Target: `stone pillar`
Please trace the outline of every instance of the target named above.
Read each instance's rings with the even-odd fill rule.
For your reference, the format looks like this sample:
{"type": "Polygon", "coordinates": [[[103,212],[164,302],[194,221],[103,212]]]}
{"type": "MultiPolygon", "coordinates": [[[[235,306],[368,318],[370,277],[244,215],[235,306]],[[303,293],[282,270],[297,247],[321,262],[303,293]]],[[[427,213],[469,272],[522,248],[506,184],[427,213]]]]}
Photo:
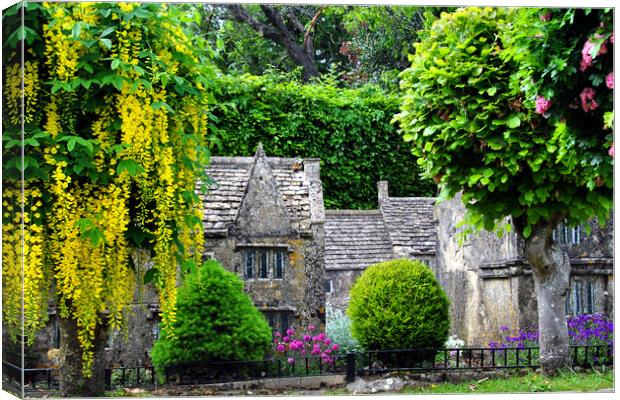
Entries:
{"type": "Polygon", "coordinates": [[[320,159],[304,159],[304,170],[309,188],[309,196],[311,220],[312,239],[306,249],[306,271],[307,283],[304,304],[305,309],[301,313],[307,322],[320,326],[324,330],[325,318],[325,289],[324,285],[325,273],[325,262],[324,258],[325,240],[324,224],[325,220],[325,212],[324,208],[322,184],[320,177],[320,159]]]}
{"type": "Polygon", "coordinates": [[[377,183],[378,195],[378,203],[379,207],[386,202],[389,196],[388,183],[388,181],[380,181],[377,183]]]}

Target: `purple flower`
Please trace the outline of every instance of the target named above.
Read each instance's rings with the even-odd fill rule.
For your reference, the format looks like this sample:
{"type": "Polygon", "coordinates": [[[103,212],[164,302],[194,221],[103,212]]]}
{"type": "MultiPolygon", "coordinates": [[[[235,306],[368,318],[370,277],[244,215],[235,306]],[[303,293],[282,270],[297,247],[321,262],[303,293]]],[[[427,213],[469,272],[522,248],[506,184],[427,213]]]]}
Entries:
{"type": "Polygon", "coordinates": [[[290,341],[290,338],[287,336],[286,335],[283,339],[284,342],[287,343],[290,341]]]}
{"type": "Polygon", "coordinates": [[[331,339],[327,338],[324,340],[325,345],[330,345],[332,343],[331,339]]]}
{"type": "Polygon", "coordinates": [[[303,336],[303,341],[306,342],[310,341],[311,340],[311,336],[306,334],[306,335],[303,336]]]}
{"type": "Polygon", "coordinates": [[[279,344],[276,348],[277,351],[281,353],[285,351],[285,346],[283,344],[279,344]]]}
{"type": "Polygon", "coordinates": [[[325,340],[326,336],[325,333],[321,333],[317,336],[317,340],[320,341],[321,341],[325,340]]]}
{"type": "Polygon", "coordinates": [[[290,328],[286,330],[287,335],[289,336],[293,336],[295,332],[295,330],[291,328],[290,328]]]}
{"type": "Polygon", "coordinates": [[[613,89],[614,87],[614,73],[612,70],[606,77],[606,85],[609,89],[613,89]]]}
{"type": "Polygon", "coordinates": [[[311,331],[311,332],[315,330],[315,326],[313,325],[308,325],[307,329],[309,330],[307,331],[311,331]]]}
{"type": "Polygon", "coordinates": [[[295,363],[295,359],[293,357],[289,357],[287,360],[287,363],[291,365],[293,365],[295,363]]]}
{"type": "Polygon", "coordinates": [[[500,326],[500,330],[504,332],[508,331],[509,330],[508,326],[502,325],[504,326],[500,326]]]}

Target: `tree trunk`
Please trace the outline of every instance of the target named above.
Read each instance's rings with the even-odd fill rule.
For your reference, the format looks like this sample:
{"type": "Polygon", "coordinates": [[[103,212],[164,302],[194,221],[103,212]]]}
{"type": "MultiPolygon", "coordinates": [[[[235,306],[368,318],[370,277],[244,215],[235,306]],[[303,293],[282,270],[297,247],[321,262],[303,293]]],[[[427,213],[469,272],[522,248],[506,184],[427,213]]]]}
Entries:
{"type": "Polygon", "coordinates": [[[560,369],[571,367],[572,363],[569,345],[568,329],[566,322],[565,301],[569,288],[570,264],[567,254],[550,238],[556,222],[549,222],[535,226],[531,235],[526,241],[525,250],[527,259],[531,265],[537,298],[540,353],[540,361],[543,373],[547,375],[553,375],[560,369]]]}
{"type": "Polygon", "coordinates": [[[92,375],[89,379],[82,376],[82,354],[77,335],[77,321],[71,318],[60,318],[60,324],[61,342],[59,366],[60,366],[60,392],[63,397],[92,397],[103,396],[105,389],[104,373],[105,365],[105,358],[104,349],[107,337],[106,330],[103,326],[98,325],[95,332],[94,357],[92,375]]]}

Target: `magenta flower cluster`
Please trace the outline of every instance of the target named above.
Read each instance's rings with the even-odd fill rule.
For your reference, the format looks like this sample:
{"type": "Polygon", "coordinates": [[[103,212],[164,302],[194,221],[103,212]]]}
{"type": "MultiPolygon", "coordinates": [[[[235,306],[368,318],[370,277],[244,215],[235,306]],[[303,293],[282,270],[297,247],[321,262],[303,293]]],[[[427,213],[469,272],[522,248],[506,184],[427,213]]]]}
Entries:
{"type": "Polygon", "coordinates": [[[293,365],[297,357],[307,357],[311,356],[318,357],[324,362],[328,364],[333,364],[334,360],[333,354],[341,348],[338,344],[333,342],[325,333],[321,332],[315,333],[316,327],[313,325],[308,325],[305,331],[297,336],[298,332],[292,328],[286,329],[286,335],[282,336],[279,332],[275,332],[273,341],[276,356],[287,357],[287,363],[293,365]]]}
{"type": "Polygon", "coordinates": [[[580,96],[582,109],[586,112],[593,111],[599,107],[595,99],[596,92],[593,88],[587,87],[582,90],[579,96],[580,96]]]}
{"type": "MultiPolygon", "coordinates": [[[[590,345],[613,344],[613,321],[599,312],[594,314],[586,314],[567,317],[567,323],[570,345],[590,345]]],[[[499,328],[505,336],[499,341],[491,341],[487,344],[491,348],[515,348],[534,347],[538,345],[539,334],[537,330],[527,330],[521,329],[514,335],[507,334],[510,330],[506,325],[499,328]]]]}
{"type": "MultiPolygon", "coordinates": [[[[580,71],[583,72],[587,69],[593,65],[593,58],[591,54],[591,50],[597,44],[589,40],[584,43],[582,50],[582,58],[580,62],[580,71]]],[[[601,45],[596,56],[602,55],[608,53],[607,44],[607,39],[601,45]]],[[[600,35],[595,35],[594,39],[600,39],[604,36],[600,35]]],[[[613,45],[613,35],[611,39],[613,45]]]]}
{"type": "Polygon", "coordinates": [[[543,96],[538,96],[536,100],[536,112],[540,114],[545,114],[549,109],[552,105],[554,103],[550,100],[545,99],[543,96]]]}

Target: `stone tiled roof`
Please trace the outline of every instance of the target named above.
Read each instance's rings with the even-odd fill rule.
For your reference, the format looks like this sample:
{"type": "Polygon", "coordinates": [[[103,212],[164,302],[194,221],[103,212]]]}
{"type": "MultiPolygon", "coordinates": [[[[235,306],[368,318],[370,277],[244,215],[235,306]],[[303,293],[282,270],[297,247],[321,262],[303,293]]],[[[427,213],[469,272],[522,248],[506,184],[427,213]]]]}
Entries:
{"type": "Polygon", "coordinates": [[[389,197],[381,204],[381,210],[389,235],[391,241],[395,247],[401,247],[410,255],[434,255],[437,238],[437,225],[433,216],[433,208],[436,198],[426,197],[403,197],[401,198],[389,197]]]}
{"type": "Polygon", "coordinates": [[[325,256],[326,270],[351,269],[363,269],[372,264],[392,259],[392,247],[381,212],[377,210],[366,211],[354,210],[325,210],[325,256]]]}
{"type": "MultiPolygon", "coordinates": [[[[216,234],[224,232],[234,223],[246,189],[255,157],[212,157],[206,171],[212,182],[207,195],[197,193],[204,203],[204,215],[203,220],[206,233],[216,234]]],[[[266,157],[278,185],[279,192],[283,199],[291,218],[293,229],[306,230],[310,228],[310,208],[308,183],[305,178],[303,160],[298,158],[278,158],[266,157]]]]}

